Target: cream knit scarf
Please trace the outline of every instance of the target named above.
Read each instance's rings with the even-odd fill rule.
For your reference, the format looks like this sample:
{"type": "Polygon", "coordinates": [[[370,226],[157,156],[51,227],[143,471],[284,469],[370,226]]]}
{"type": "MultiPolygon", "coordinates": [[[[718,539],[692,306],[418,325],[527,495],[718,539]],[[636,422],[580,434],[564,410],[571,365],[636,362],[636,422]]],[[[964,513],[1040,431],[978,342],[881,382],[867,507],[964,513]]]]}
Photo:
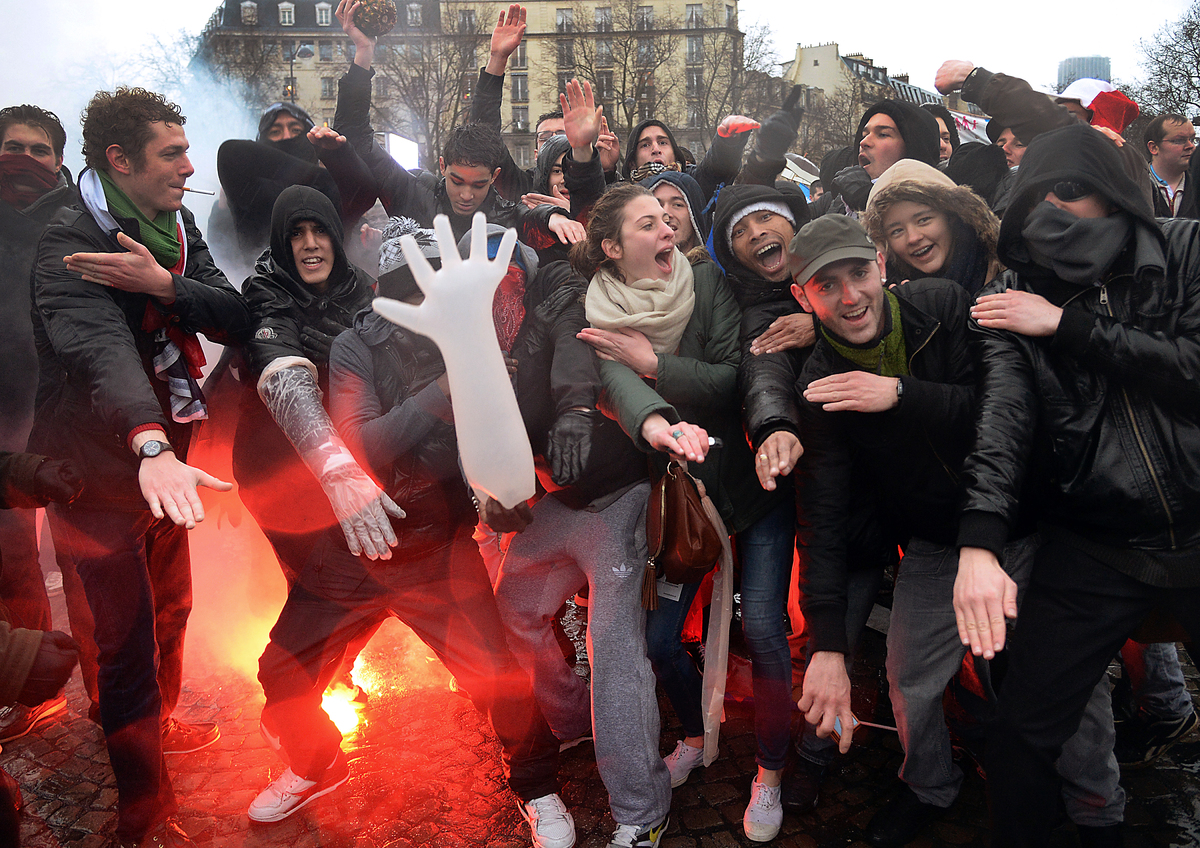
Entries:
{"type": "Polygon", "coordinates": [[[592,327],[611,330],[629,328],[643,332],[657,354],[672,354],[676,351],[695,304],[694,282],[691,265],[679,250],[674,250],[671,275],[666,281],[647,278],[629,282],[622,282],[605,269],[600,269],[593,277],[586,293],[585,304],[586,315],[592,327]]]}

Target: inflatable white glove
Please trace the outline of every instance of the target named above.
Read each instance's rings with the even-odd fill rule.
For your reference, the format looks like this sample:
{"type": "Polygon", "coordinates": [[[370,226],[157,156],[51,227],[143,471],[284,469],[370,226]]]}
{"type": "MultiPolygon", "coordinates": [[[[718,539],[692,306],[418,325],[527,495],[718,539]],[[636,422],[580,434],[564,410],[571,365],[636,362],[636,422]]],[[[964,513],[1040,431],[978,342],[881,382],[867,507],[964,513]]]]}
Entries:
{"type": "Polygon", "coordinates": [[[487,260],[486,218],[477,212],[473,220],[470,257],[461,259],[447,216],[438,215],[433,224],[443,264],[435,273],[410,235],[400,240],[413,277],[426,297],[419,306],[379,297],[373,303],[374,310],[392,322],[430,338],[441,351],[449,381],[458,446],[464,472],[471,487],[510,509],[534,496],[536,481],[531,448],[496,334],[492,309],[495,290],[506,273],[516,240],[516,230],[509,229],[502,238],[495,260],[487,260]]]}

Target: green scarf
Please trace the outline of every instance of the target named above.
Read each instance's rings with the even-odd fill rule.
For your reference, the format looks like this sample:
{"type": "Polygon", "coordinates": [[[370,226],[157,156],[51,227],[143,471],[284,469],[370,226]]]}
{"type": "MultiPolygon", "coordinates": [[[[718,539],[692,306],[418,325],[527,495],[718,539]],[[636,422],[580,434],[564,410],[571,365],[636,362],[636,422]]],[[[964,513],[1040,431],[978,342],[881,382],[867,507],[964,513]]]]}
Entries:
{"type": "Polygon", "coordinates": [[[903,335],[898,299],[892,291],[885,289],[889,310],[885,317],[886,322],[884,334],[880,341],[870,347],[852,346],[832,334],[822,325],[821,330],[824,337],[836,351],[864,371],[875,373],[888,377],[909,376],[907,351],[903,335]]]}
{"type": "Polygon", "coordinates": [[[147,218],[118,186],[104,170],[97,169],[97,173],[103,186],[110,213],[117,217],[136,219],[139,225],[139,234],[137,240],[147,248],[159,264],[169,270],[179,263],[181,252],[181,246],[178,235],[176,212],[163,212],[153,220],[147,218]]]}

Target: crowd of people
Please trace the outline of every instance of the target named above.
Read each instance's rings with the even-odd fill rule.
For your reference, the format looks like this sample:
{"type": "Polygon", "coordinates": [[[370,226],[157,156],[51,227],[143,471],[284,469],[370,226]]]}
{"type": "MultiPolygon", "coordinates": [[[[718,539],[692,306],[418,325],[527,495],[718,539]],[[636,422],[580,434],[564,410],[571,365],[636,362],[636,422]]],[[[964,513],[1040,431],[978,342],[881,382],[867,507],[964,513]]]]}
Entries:
{"type": "MultiPolygon", "coordinates": [[[[250,820],[277,823],[345,783],[351,770],[321,699],[389,615],[404,621],[439,657],[497,735],[509,786],[536,848],[570,848],[575,824],[559,793],[559,753],[590,740],[616,825],[609,848],[657,848],[670,821],[672,790],[715,759],[723,658],[689,651],[682,635],[709,588],[647,577],[646,507],[652,484],[677,460],[700,482],[731,545],[720,568],[736,567],[743,634],[752,672],[756,763],[742,825],[750,841],[774,840],[785,816],[815,809],[828,768],[854,741],[849,668],[881,585],[894,581],[885,670],[902,749],[901,788],[865,828],[873,846],[904,846],[953,805],[964,777],[953,759],[943,695],[952,681],[975,696],[968,709],[981,726],[995,845],[1046,845],[1064,807],[1084,846],[1121,845],[1125,798],[1119,766],[1148,762],[1198,726],[1174,644],[1200,634],[1200,237],[1194,121],[1178,113],[1155,116],[1141,140],[1122,136],[1138,108],[1106,82],[1085,79],[1052,99],[1016,78],[951,59],[935,82],[989,113],[988,143],[962,142],[947,110],[884,99],[862,114],[855,147],[830,153],[812,187],[779,180],[803,116],[794,94],[761,121],[729,115],[699,163],[662,120],[641,121],[621,145],[585,81],[566,84],[559,111],[538,119],[536,167],[519,169],[500,138],[504,73],[525,32],[525,8],[501,11],[467,122],[450,132],[435,173],[406,171],[375,143],[370,118],[375,41],[354,24],[359,2],[341,0],[335,14],[356,48],[328,128],[289,102],[265,110],[256,140],[227,140],[216,155],[222,191],[203,235],[183,201],[193,169],[180,108],[140,87],[97,92],[82,115],[83,170],[75,179],[63,165],[67,135],[55,114],[31,104],[0,109],[0,321],[4,321],[0,511],[0,742],[20,737],[67,706],[61,688],[77,662],[116,777],[118,846],[188,846],[165,758],[214,744],[218,726],[176,720],[192,585],[187,531],[206,518],[199,490],[234,487],[187,461],[198,427],[224,427],[237,494],[271,543],[289,594],[260,659],[263,736],[288,765],[249,805],[250,820]],[[468,481],[461,445],[468,403],[440,344],[373,311],[373,299],[447,309],[443,296],[468,274],[496,289],[485,323],[507,365],[492,390],[514,396],[537,468],[537,496],[513,503],[468,481]],[[31,507],[45,506],[72,634],[53,632],[31,507]],[[570,598],[587,607],[588,682],[575,674],[555,629],[570,598]],[[681,724],[681,739],[662,756],[659,687],[681,724]],[[794,733],[793,631],[806,635],[794,733]],[[1119,659],[1129,691],[1114,702],[1107,669],[1119,659]],[[198,334],[226,347],[210,370],[198,334]]],[[[9,804],[0,825],[17,834],[9,804]]]]}

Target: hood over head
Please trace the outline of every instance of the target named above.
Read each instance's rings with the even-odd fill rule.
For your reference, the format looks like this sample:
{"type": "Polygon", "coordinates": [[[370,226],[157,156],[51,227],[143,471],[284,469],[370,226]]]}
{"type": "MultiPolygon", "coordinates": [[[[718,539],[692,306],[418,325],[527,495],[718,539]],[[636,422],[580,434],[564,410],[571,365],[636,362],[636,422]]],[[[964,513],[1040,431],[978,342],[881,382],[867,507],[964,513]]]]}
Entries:
{"type": "Polygon", "coordinates": [[[936,121],[932,114],[911,103],[897,100],[883,100],[868,108],[859,122],[856,139],[860,142],[864,135],[866,125],[872,116],[883,113],[892,119],[905,143],[905,158],[914,159],[936,167],[940,159],[940,137],[936,121]]]}
{"type": "Polygon", "coordinates": [[[693,228],[697,234],[701,243],[707,242],[711,228],[710,216],[706,212],[706,202],[701,188],[696,180],[689,174],[673,171],[664,171],[642,180],[640,184],[651,192],[659,182],[669,182],[680,190],[688,204],[693,228]]]}
{"type": "Polygon", "coordinates": [[[982,198],[969,187],[956,185],[946,174],[931,166],[909,159],[903,159],[885,171],[872,187],[862,221],[873,241],[885,245],[886,239],[883,230],[883,215],[888,207],[898,202],[909,201],[927,205],[958,218],[970,227],[994,255],[999,232],[999,221],[982,198]]]}
{"type": "MultiPolygon", "coordinates": [[[[532,279],[538,270],[539,262],[537,252],[519,240],[517,240],[510,262],[515,262],[525,271],[527,279],[532,279]]],[[[494,223],[487,223],[487,231],[488,259],[495,259],[501,239],[508,228],[494,223]]],[[[457,248],[461,256],[465,259],[469,257],[471,250],[471,233],[469,232],[458,241],[457,248]]]]}
{"type": "Polygon", "coordinates": [[[1165,239],[1153,215],[1153,211],[1143,193],[1128,175],[1115,145],[1100,132],[1087,125],[1080,123],[1038,135],[1028,146],[1012,190],[1012,199],[1000,227],[998,251],[1000,258],[1008,267],[1020,270],[1031,270],[1032,264],[1024,247],[1022,231],[1031,210],[1044,200],[1054,183],[1067,180],[1088,184],[1118,209],[1128,214],[1142,230],[1151,232],[1161,244],[1165,239]]]}
{"type": "Polygon", "coordinates": [[[957,184],[970,187],[986,201],[990,204],[994,202],[996,193],[1002,179],[1010,172],[1003,150],[994,144],[985,144],[981,142],[964,142],[953,154],[945,169],[944,173],[957,184]]]}
{"type": "Polygon", "coordinates": [[[635,166],[636,148],[636,143],[647,126],[659,126],[666,134],[672,147],[676,161],[681,168],[687,164],[691,159],[690,153],[686,152],[678,143],[669,127],[661,121],[656,119],[648,119],[637,124],[630,134],[626,142],[626,155],[620,172],[623,179],[629,180],[635,166]]]}
{"type": "Polygon", "coordinates": [[[542,144],[537,155],[532,190],[537,193],[550,195],[549,180],[552,168],[559,158],[571,149],[571,145],[566,136],[559,133],[542,144]]]}
{"type": "Polygon", "coordinates": [[[922,103],[919,108],[931,114],[936,118],[941,118],[945,124],[948,130],[952,152],[958,149],[961,142],[956,122],[948,109],[940,104],[930,103],[922,103]]]}
{"type": "Polygon", "coordinates": [[[740,303],[744,306],[753,301],[753,294],[773,293],[780,288],[786,291],[791,285],[791,278],[779,283],[767,282],[750,273],[735,256],[727,238],[723,234],[753,206],[764,208],[762,204],[783,204],[793,213],[796,232],[810,220],[807,202],[802,191],[796,186],[781,189],[753,184],[736,184],[722,189],[717,199],[713,223],[712,251],[715,257],[729,278],[740,303]]]}
{"type": "Polygon", "coordinates": [[[270,105],[263,113],[259,123],[257,141],[270,145],[285,153],[315,164],[318,160],[317,150],[307,138],[307,132],[316,125],[306,111],[292,103],[281,102],[270,105]],[[269,140],[266,135],[272,125],[281,113],[286,113],[299,120],[304,126],[303,132],[298,137],[276,141],[269,140]]]}
{"type": "Polygon", "coordinates": [[[302,221],[314,221],[324,228],[331,238],[334,254],[334,264],[327,282],[331,289],[347,279],[354,276],[343,247],[344,234],[340,218],[330,199],[321,192],[307,186],[292,186],[285,189],[276,200],[272,212],[270,235],[270,246],[271,256],[276,266],[285,272],[300,292],[308,292],[308,287],[301,281],[291,246],[290,234],[293,228],[302,221]]]}

